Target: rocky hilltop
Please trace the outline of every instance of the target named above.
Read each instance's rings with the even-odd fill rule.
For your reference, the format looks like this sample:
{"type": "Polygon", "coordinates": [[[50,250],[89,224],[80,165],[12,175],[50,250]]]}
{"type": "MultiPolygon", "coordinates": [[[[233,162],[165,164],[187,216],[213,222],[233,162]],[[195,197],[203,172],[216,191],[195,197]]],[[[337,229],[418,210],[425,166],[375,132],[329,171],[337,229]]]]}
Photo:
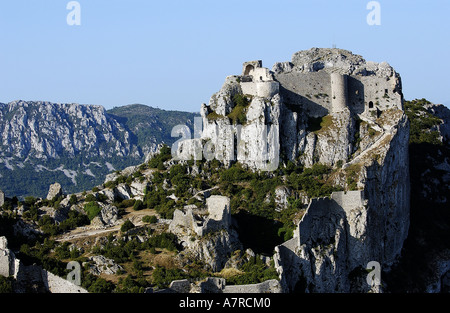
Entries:
{"type": "Polygon", "coordinates": [[[103,183],[89,191],[72,194],[63,193],[59,184],[51,185],[47,199],[30,198],[19,202],[3,197],[3,231],[22,261],[44,258],[41,262],[61,271],[55,256],[60,260],[74,257],[83,260],[86,279],[82,287],[91,292],[129,291],[133,292],[369,292],[425,290],[438,291],[448,289],[448,211],[446,207],[448,187],[448,109],[423,101],[408,102],[403,99],[400,75],[389,64],[369,62],[345,49],[313,49],[295,53],[291,61],[276,63],[271,70],[263,67],[261,61],[244,62],[241,74],[227,77],[221,89],[211,97],[210,102],[201,106],[201,124],[196,120],[193,139],[183,137],[171,147],[162,146],[143,163],[107,175],[103,183]],[[426,268],[429,279],[410,277],[409,270],[419,273],[421,268],[426,268]],[[431,210],[425,209],[428,197],[435,207],[431,210]],[[411,189],[415,192],[411,204],[411,189]]]}
{"type": "MultiPolygon", "coordinates": [[[[409,124],[404,109],[400,75],[387,63],[366,62],[362,57],[341,49],[312,49],[295,53],[291,62],[276,63],[271,71],[263,67],[261,61],[244,62],[242,75],[228,77],[220,91],[212,96],[209,105],[203,105],[201,112],[204,128],[201,140],[211,142],[216,159],[232,162],[236,160],[255,170],[275,170],[280,162],[291,162],[308,168],[318,164],[339,168],[330,179],[344,188],[344,192],[333,194],[331,203],[328,199],[313,199],[298,226],[299,233],[289,242],[279,248],[275,259],[286,291],[293,291],[301,280],[309,292],[351,291],[353,286],[348,278],[352,272],[365,267],[370,261],[377,261],[385,268],[391,266],[399,256],[409,228],[409,157],[408,152],[409,124]],[[359,190],[356,194],[344,193],[352,190],[359,190]]],[[[187,151],[195,150],[199,143],[195,141],[187,141],[191,147],[187,151]]]]}
{"type": "Polygon", "coordinates": [[[0,103],[0,176],[2,180],[0,186],[9,196],[44,195],[47,185],[56,181],[62,182],[67,193],[91,188],[103,181],[104,176],[110,172],[143,162],[148,155],[156,150],[157,145],[165,142],[169,144],[174,140],[170,137],[171,126],[181,123],[191,125],[194,114],[189,113],[165,111],[142,105],[132,105],[113,109],[108,112],[103,106],[42,102],[15,101],[7,104],[0,103]]]}

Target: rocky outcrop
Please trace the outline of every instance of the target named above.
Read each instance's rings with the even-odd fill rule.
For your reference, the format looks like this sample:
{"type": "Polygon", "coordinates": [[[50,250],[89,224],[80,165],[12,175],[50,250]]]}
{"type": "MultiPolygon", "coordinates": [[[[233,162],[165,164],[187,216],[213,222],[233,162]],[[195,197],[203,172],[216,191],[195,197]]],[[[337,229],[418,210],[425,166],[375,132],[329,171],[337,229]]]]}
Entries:
{"type": "Polygon", "coordinates": [[[286,208],[287,208],[288,204],[288,200],[291,195],[292,195],[292,191],[288,187],[284,186],[280,186],[275,189],[275,201],[276,209],[277,211],[281,211],[286,208]]]}
{"type": "MultiPolygon", "coordinates": [[[[387,63],[368,62],[346,50],[313,48],[295,53],[291,62],[276,63],[271,71],[262,67],[262,61],[245,62],[242,76],[229,76],[219,92],[212,97],[209,105],[202,105],[203,132],[200,139],[185,142],[181,148],[188,157],[211,151],[213,156],[227,165],[236,160],[254,170],[276,171],[280,162],[293,162],[308,168],[318,163],[335,168],[331,181],[345,190],[360,190],[346,193],[334,193],[330,199],[312,199],[307,212],[299,224],[297,237],[278,247],[276,258],[283,289],[289,291],[300,289],[312,292],[353,291],[366,291],[374,286],[361,285],[356,273],[371,261],[377,261],[387,271],[399,256],[409,228],[409,161],[408,156],[409,124],[403,106],[403,95],[400,75],[387,63]],[[235,102],[233,98],[240,94],[245,101],[235,102]],[[206,146],[202,151],[197,149],[206,146]]],[[[276,195],[277,209],[281,210],[286,204],[287,192],[279,188],[276,195]]],[[[194,218],[189,217],[190,223],[194,223],[194,218]]]]}
{"type": "Polygon", "coordinates": [[[50,185],[48,193],[46,198],[47,200],[51,200],[55,198],[55,197],[59,197],[63,195],[63,191],[61,186],[59,183],[55,183],[51,185],[50,185]]]}
{"type": "MultiPolygon", "coordinates": [[[[104,257],[105,256],[100,255],[96,256],[88,257],[91,262],[87,263],[89,267],[89,272],[94,275],[99,275],[103,273],[105,274],[112,275],[116,274],[119,270],[123,270],[123,267],[117,264],[112,260],[104,257]]],[[[85,266],[85,262],[81,265],[85,266]]]]}
{"type": "Polygon", "coordinates": [[[365,142],[365,146],[360,146],[361,138],[360,134],[368,124],[372,127],[371,136],[376,132],[383,133],[382,127],[378,125],[380,113],[391,110],[403,110],[403,98],[400,77],[388,63],[367,62],[361,57],[341,49],[314,49],[294,53],[292,63],[276,63],[272,71],[262,67],[262,62],[246,62],[242,76],[228,76],[220,91],[212,96],[209,105],[203,104],[201,108],[203,127],[200,139],[187,140],[178,146],[178,154],[182,159],[199,158],[202,154],[207,159],[215,158],[227,165],[236,160],[252,169],[271,171],[276,169],[280,161],[299,161],[308,168],[317,163],[335,166],[338,162],[345,163],[370,146],[374,141],[365,142]],[[276,86],[273,92],[261,92],[261,86],[276,86]],[[234,100],[237,94],[248,100],[240,103],[234,100]]]}

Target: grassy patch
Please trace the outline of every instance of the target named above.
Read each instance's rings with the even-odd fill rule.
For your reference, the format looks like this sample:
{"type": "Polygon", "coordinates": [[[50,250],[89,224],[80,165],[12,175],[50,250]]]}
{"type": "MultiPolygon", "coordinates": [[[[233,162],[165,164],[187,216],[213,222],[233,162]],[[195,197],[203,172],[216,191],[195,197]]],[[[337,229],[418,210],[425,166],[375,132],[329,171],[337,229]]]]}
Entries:
{"type": "Polygon", "coordinates": [[[245,124],[247,120],[246,115],[249,106],[251,101],[247,96],[241,94],[237,94],[233,97],[233,101],[235,105],[232,111],[227,115],[230,120],[231,120],[233,124],[245,124]]]}
{"type": "Polygon", "coordinates": [[[405,101],[405,107],[406,113],[410,121],[410,144],[417,144],[426,143],[434,145],[442,145],[442,143],[439,139],[439,133],[436,127],[441,124],[442,120],[428,112],[423,106],[427,104],[430,104],[430,102],[424,99],[420,99],[422,100],[405,101]]]}
{"type": "Polygon", "coordinates": [[[211,121],[215,121],[216,120],[226,118],[222,115],[218,114],[214,111],[212,112],[207,115],[207,119],[211,121]]]}
{"type": "Polygon", "coordinates": [[[308,126],[307,130],[310,132],[313,132],[317,134],[321,132],[326,131],[333,123],[333,119],[331,115],[326,116],[314,118],[312,117],[308,119],[308,126]]]}
{"type": "Polygon", "coordinates": [[[353,164],[348,167],[345,169],[346,177],[346,181],[348,188],[349,191],[358,190],[357,183],[362,166],[361,164],[357,163],[358,164],[353,164]]]}
{"type": "Polygon", "coordinates": [[[98,203],[94,201],[92,201],[85,204],[84,209],[85,213],[86,212],[89,219],[90,220],[91,220],[97,216],[100,213],[101,209],[98,203]]]}

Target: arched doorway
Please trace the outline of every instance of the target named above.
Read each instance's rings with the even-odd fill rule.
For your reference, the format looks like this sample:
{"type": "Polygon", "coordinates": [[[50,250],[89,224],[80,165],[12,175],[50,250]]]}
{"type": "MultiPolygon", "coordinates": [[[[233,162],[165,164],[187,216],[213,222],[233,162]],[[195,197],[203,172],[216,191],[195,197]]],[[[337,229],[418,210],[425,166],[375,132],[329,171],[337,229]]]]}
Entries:
{"type": "Polygon", "coordinates": [[[249,66],[248,64],[245,68],[244,75],[247,76],[247,75],[251,75],[254,70],[254,66],[249,64],[249,66]]]}

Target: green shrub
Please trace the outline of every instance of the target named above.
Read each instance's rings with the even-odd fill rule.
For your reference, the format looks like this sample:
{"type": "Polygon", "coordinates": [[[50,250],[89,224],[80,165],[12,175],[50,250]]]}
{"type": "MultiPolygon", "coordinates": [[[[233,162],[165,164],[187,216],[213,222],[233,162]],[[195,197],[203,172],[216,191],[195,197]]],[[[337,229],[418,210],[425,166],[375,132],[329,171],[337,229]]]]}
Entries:
{"type": "Polygon", "coordinates": [[[143,222],[146,223],[151,223],[149,224],[157,223],[158,220],[156,216],[152,215],[153,216],[144,216],[142,219],[143,222]]]}
{"type": "Polygon", "coordinates": [[[237,163],[228,169],[223,170],[220,174],[220,180],[223,182],[240,182],[248,180],[252,178],[252,176],[250,172],[246,170],[244,170],[240,164],[237,163]]]}
{"type": "Polygon", "coordinates": [[[209,121],[213,121],[224,118],[224,116],[222,115],[217,114],[215,111],[210,112],[207,116],[207,118],[209,121]]]}
{"type": "Polygon", "coordinates": [[[150,237],[147,243],[148,243],[149,247],[153,247],[157,248],[166,249],[170,251],[177,251],[177,247],[176,245],[177,239],[176,235],[169,233],[161,233],[161,234],[150,237]]]}
{"type": "Polygon", "coordinates": [[[169,146],[165,145],[160,149],[160,151],[157,155],[153,156],[149,162],[148,163],[149,168],[156,168],[162,170],[166,169],[163,163],[171,159],[172,157],[171,153],[171,149],[169,146]]]}
{"type": "Polygon", "coordinates": [[[11,278],[7,278],[0,275],[0,294],[13,293],[13,289],[12,284],[13,280],[11,278]]]}
{"type": "Polygon", "coordinates": [[[38,199],[32,196],[27,196],[26,198],[25,196],[24,203],[25,205],[30,207],[34,205],[36,204],[34,203],[36,203],[38,199]]]}
{"type": "Polygon", "coordinates": [[[152,281],[154,285],[155,285],[159,288],[166,288],[172,281],[186,278],[186,276],[181,269],[167,269],[163,267],[157,266],[153,272],[152,275],[152,281]]]}
{"type": "Polygon", "coordinates": [[[116,181],[109,181],[105,183],[104,186],[105,188],[114,189],[118,185],[116,181]]]}
{"type": "Polygon", "coordinates": [[[142,201],[141,200],[137,200],[134,202],[133,209],[133,210],[137,211],[145,209],[145,207],[142,201]]]}
{"type": "Polygon", "coordinates": [[[259,255],[251,258],[243,265],[238,269],[244,272],[243,274],[231,277],[227,279],[227,284],[243,285],[244,284],[253,284],[260,283],[267,280],[274,279],[279,279],[278,273],[273,266],[268,267],[265,263],[264,264],[259,255]]]}
{"type": "Polygon", "coordinates": [[[122,233],[123,232],[127,232],[129,230],[134,228],[135,226],[130,220],[126,220],[122,225],[120,229],[122,233]]]}
{"type": "Polygon", "coordinates": [[[126,208],[133,207],[135,204],[136,200],[134,199],[127,199],[125,200],[124,200],[118,204],[118,208],[126,208]]]}
{"type": "Polygon", "coordinates": [[[89,293],[97,293],[95,294],[104,293],[109,293],[113,292],[115,288],[114,284],[100,277],[95,276],[89,273],[83,273],[82,286],[86,289],[87,289],[89,293]]]}
{"type": "Polygon", "coordinates": [[[441,124],[442,120],[427,111],[423,106],[431,103],[425,99],[416,100],[410,101],[405,101],[405,107],[406,113],[410,121],[410,144],[417,144],[426,143],[434,145],[442,145],[442,143],[439,139],[439,133],[437,130],[437,126],[441,124]]]}
{"type": "MultiPolygon", "coordinates": [[[[123,279],[124,278],[119,278],[119,279],[118,285],[115,291],[117,293],[143,293],[148,285],[147,281],[141,277],[134,279],[131,275],[127,275],[127,277],[123,279]]],[[[137,263],[136,259],[133,263],[133,264],[137,264],[137,263]]]]}
{"type": "Polygon", "coordinates": [[[90,220],[92,221],[93,217],[94,218],[100,213],[101,209],[99,205],[96,201],[93,201],[86,203],[84,207],[84,211],[86,212],[89,219],[90,220]]]}
{"type": "Polygon", "coordinates": [[[60,232],[64,232],[89,224],[90,220],[89,220],[88,216],[85,215],[76,211],[73,210],[68,213],[68,218],[60,223],[58,226],[58,228],[60,232]]]}
{"type": "Polygon", "coordinates": [[[233,97],[233,101],[235,105],[232,111],[227,115],[231,120],[233,124],[245,124],[247,120],[246,115],[248,107],[250,103],[250,101],[245,95],[241,94],[237,94],[233,97]]]}
{"type": "Polygon", "coordinates": [[[70,197],[69,202],[71,205],[75,205],[76,204],[78,200],[76,195],[74,194],[73,193],[70,197]]]}
{"type": "Polygon", "coordinates": [[[88,194],[85,199],[86,202],[92,202],[97,201],[97,197],[96,196],[92,194],[88,194]]]}

